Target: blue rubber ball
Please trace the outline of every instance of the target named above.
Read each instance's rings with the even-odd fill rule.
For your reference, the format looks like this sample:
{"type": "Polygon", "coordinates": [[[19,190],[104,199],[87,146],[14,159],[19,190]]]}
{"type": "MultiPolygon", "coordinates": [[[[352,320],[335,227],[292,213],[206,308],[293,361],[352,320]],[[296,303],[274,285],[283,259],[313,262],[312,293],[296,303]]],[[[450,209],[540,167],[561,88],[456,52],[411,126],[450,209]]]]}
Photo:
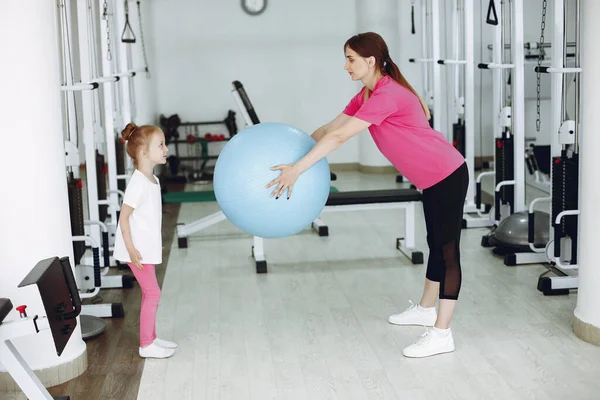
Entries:
{"type": "Polygon", "coordinates": [[[292,196],[287,200],[287,191],[278,199],[270,196],[276,186],[265,188],[268,183],[280,175],[281,171],[269,169],[280,164],[294,164],[312,149],[316,142],[309,134],[287,124],[267,122],[251,126],[236,134],[221,151],[216,163],[214,173],[214,190],[216,199],[226,217],[237,227],[249,234],[264,238],[280,238],[293,235],[309,226],[319,215],[325,206],[330,190],[330,172],[327,160],[323,158],[299,176],[292,189],[292,196]]]}

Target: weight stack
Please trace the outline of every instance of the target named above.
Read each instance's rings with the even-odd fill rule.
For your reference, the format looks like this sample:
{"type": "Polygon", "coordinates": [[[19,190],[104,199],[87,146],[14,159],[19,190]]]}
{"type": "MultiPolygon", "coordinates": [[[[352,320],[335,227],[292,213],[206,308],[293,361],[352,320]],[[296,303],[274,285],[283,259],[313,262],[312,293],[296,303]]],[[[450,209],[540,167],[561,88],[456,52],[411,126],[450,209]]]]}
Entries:
{"type": "MultiPolygon", "coordinates": [[[[514,140],[512,136],[510,137],[496,138],[496,159],[495,178],[497,183],[514,179],[514,140]]],[[[511,185],[501,187],[500,192],[500,200],[502,204],[514,204],[514,186],[511,185]]]]}
{"type": "MultiPolygon", "coordinates": [[[[73,236],[81,236],[85,235],[83,206],[82,183],[80,179],[74,179],[71,173],[68,179],[68,192],[71,227],[71,232],[73,236]]],[[[74,260],[74,264],[77,265],[80,261],[85,252],[85,242],[81,241],[73,242],[74,260]]]]}
{"type": "MultiPolygon", "coordinates": [[[[107,196],[106,174],[104,156],[102,155],[96,150],[96,164],[97,186],[98,200],[106,200],[107,196]]],[[[105,222],[108,214],[107,208],[108,210],[108,205],[99,205],[99,218],[101,222],[105,222]]]]}
{"type": "MultiPolygon", "coordinates": [[[[559,157],[552,158],[552,221],[554,222],[559,213],[569,210],[578,210],[578,170],[579,164],[578,155],[568,158],[563,155],[559,157]]],[[[563,217],[560,225],[554,225],[555,229],[554,235],[555,239],[555,256],[560,256],[560,238],[570,237],[572,242],[572,256],[571,263],[577,263],[576,251],[577,247],[578,220],[578,216],[573,215],[563,217]]]]}
{"type": "Polygon", "coordinates": [[[464,120],[460,119],[458,123],[453,123],[453,145],[465,158],[465,127],[464,120]]]}
{"type": "MultiPolygon", "coordinates": [[[[121,142],[121,138],[116,138],[115,141],[116,156],[117,164],[116,162],[117,170],[117,175],[121,175],[121,176],[125,174],[125,144],[121,142]]],[[[126,182],[122,179],[117,179],[117,185],[118,189],[124,192],[126,189],[126,182]]]]}

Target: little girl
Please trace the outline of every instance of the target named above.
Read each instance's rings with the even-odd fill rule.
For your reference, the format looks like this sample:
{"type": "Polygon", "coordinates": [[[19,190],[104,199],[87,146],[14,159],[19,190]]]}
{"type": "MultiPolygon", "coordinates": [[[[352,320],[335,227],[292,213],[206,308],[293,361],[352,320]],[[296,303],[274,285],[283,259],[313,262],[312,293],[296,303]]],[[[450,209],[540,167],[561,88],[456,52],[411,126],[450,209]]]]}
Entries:
{"type": "Polygon", "coordinates": [[[161,292],[156,278],[155,265],[162,263],[162,214],[161,191],[158,179],[153,173],[154,167],[159,164],[165,164],[167,151],[164,134],[160,128],[148,125],[138,126],[130,122],[121,133],[126,142],[126,152],[132,159],[136,168],[126,189],[120,214],[113,255],[115,259],[126,263],[131,269],[142,290],[140,321],[140,340],[139,355],[144,358],[166,358],[173,355],[178,344],[157,338],[155,328],[157,311],[161,292]]]}

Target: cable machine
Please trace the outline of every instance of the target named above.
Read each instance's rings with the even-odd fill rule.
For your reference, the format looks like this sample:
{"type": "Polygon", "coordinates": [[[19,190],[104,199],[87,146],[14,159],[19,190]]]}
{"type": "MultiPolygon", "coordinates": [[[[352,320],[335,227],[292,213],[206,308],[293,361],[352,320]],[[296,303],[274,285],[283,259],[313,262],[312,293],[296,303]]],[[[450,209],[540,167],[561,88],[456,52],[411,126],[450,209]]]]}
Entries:
{"type": "MultiPolygon", "coordinates": [[[[579,140],[580,118],[580,75],[582,71],[580,67],[580,0],[575,0],[575,67],[567,67],[567,23],[568,17],[566,0],[554,0],[554,32],[551,67],[536,66],[535,70],[539,74],[546,73],[551,75],[551,108],[552,132],[551,153],[552,157],[551,178],[551,196],[534,200],[529,209],[529,242],[533,243],[535,239],[532,228],[536,223],[533,210],[536,202],[547,201],[551,202],[551,215],[548,221],[550,226],[550,240],[545,249],[536,249],[531,243],[532,250],[544,253],[550,262],[549,270],[539,277],[537,289],[546,295],[555,295],[568,294],[570,290],[578,288],[578,259],[577,255],[579,202],[579,140]],[[575,89],[575,112],[574,119],[570,119],[567,112],[567,88],[574,75],[575,89]],[[555,276],[548,276],[551,272],[555,276]]],[[[543,5],[544,16],[548,3],[544,0],[543,5]]]]}

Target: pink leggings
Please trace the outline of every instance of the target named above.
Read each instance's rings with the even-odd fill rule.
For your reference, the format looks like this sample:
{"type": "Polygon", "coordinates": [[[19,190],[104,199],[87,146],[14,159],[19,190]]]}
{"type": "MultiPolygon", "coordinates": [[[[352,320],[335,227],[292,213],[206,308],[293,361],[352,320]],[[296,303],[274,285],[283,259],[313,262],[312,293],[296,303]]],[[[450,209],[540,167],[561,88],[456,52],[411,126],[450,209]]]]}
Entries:
{"type": "Polygon", "coordinates": [[[140,317],[140,346],[144,347],[153,343],[156,338],[156,316],[160,298],[161,291],[157,281],[154,264],[142,264],[144,270],[141,270],[131,263],[127,263],[134,275],[141,288],[142,293],[140,317]]]}

